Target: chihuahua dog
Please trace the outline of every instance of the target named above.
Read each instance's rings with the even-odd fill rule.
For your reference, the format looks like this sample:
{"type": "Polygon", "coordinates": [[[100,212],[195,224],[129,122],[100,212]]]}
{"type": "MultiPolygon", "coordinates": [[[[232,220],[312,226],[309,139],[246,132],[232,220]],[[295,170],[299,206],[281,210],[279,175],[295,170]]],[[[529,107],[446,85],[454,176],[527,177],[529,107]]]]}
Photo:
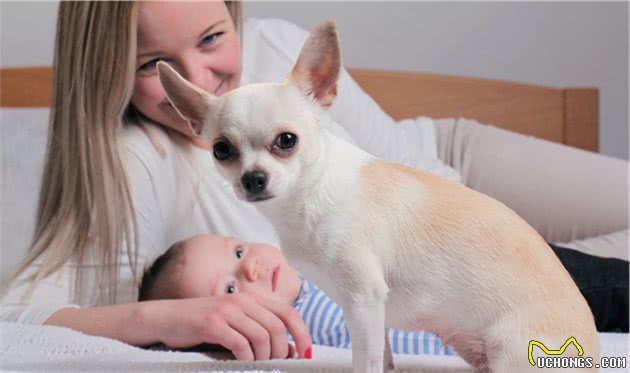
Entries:
{"type": "MultiPolygon", "coordinates": [[[[539,371],[528,359],[529,341],[537,341],[550,349],[558,349],[573,336],[588,357],[598,358],[599,343],[591,310],[566,270],[541,236],[514,212],[496,200],[441,177],[376,158],[323,129],[322,122],[331,120],[325,112],[334,102],[341,61],[338,37],[332,21],[319,25],[307,39],[294,66],[285,82],[245,85],[218,98],[190,84],[164,62],[158,63],[159,77],[171,104],[188,121],[192,131],[210,145],[219,172],[227,179],[240,199],[254,203],[271,221],[279,235],[283,250],[291,264],[328,293],[342,308],[350,330],[354,372],[363,373],[383,371],[385,327],[433,332],[480,372],[539,371]]],[[[581,355],[575,348],[568,347],[562,357],[581,355]]],[[[541,347],[531,353],[542,356],[541,347]]]]}

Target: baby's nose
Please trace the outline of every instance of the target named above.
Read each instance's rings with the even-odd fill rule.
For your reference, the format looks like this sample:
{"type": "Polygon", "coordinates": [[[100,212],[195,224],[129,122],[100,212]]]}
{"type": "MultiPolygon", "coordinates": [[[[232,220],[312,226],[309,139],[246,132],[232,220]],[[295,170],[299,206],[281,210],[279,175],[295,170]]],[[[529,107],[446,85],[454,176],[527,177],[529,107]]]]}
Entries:
{"type": "Polygon", "coordinates": [[[245,275],[248,281],[254,281],[256,280],[258,276],[259,262],[258,258],[253,258],[244,263],[244,267],[245,275]]]}

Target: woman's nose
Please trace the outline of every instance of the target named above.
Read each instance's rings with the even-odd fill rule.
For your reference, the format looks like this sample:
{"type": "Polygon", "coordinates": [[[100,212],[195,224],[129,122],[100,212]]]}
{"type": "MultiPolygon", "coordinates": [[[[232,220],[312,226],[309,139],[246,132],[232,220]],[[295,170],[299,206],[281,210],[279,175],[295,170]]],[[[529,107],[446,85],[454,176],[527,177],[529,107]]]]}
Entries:
{"type": "Polygon", "coordinates": [[[196,86],[204,90],[204,91],[212,93],[213,88],[212,85],[214,80],[214,75],[211,69],[205,67],[200,63],[195,63],[192,61],[182,67],[182,74],[185,78],[196,86]]]}

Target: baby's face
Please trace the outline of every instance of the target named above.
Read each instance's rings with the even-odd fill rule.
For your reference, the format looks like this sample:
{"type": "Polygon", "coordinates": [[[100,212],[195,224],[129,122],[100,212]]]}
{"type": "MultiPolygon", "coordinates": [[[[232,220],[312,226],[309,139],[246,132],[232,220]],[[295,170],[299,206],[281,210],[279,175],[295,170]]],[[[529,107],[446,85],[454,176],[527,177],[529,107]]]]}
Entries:
{"type": "Polygon", "coordinates": [[[209,235],[200,235],[187,240],[183,243],[181,258],[177,264],[180,268],[176,269],[176,284],[179,295],[184,298],[214,296],[239,292],[249,294],[262,295],[282,301],[293,303],[299,294],[300,281],[296,273],[289,265],[279,249],[267,245],[246,243],[232,238],[209,235]]]}

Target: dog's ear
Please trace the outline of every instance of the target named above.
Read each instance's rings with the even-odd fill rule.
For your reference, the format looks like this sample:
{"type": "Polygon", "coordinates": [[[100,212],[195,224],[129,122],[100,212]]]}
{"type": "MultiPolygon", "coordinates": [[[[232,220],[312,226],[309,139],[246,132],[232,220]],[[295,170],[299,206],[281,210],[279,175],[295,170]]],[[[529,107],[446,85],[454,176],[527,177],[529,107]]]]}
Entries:
{"type": "Polygon", "coordinates": [[[294,82],[305,95],[314,98],[323,108],[327,108],[331,106],[337,94],[337,81],[341,64],[341,58],[338,37],[334,21],[328,21],[320,24],[312,31],[302,48],[296,64],[290,74],[289,80],[294,82]]]}
{"type": "Polygon", "coordinates": [[[169,100],[178,113],[187,121],[193,134],[199,136],[203,129],[203,123],[209,113],[211,102],[214,98],[208,93],[192,84],[185,79],[167,63],[160,61],[157,64],[157,68],[159,79],[169,100]]]}

